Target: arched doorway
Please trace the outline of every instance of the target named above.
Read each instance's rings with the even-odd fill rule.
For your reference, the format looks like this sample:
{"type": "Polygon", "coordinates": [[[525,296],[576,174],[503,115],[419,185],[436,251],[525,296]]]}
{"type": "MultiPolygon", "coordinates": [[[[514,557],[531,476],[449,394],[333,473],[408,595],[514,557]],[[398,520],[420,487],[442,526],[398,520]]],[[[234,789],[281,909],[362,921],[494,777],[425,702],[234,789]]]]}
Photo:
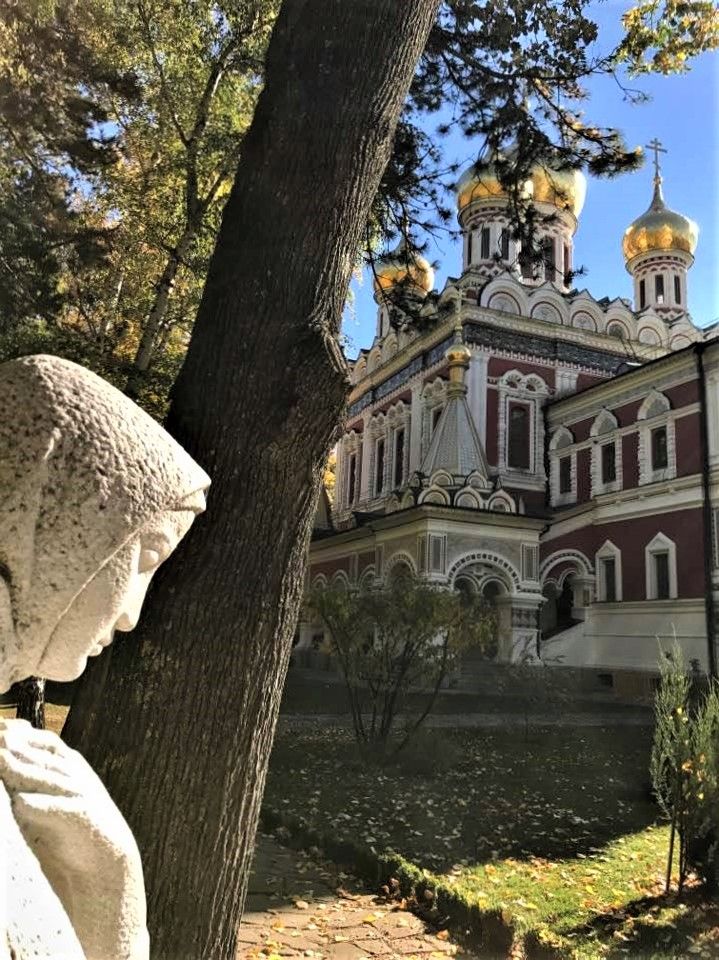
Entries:
{"type": "Polygon", "coordinates": [[[545,600],[540,613],[541,636],[543,641],[565,630],[579,622],[573,615],[574,607],[574,576],[570,574],[564,580],[560,586],[551,581],[546,584],[543,590],[545,600]]]}

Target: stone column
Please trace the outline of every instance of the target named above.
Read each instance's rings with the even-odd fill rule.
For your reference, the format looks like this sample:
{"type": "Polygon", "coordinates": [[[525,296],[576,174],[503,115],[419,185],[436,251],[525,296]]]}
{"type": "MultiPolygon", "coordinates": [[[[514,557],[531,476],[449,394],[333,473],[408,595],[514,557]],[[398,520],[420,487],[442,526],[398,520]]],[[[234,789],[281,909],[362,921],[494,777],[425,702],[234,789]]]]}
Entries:
{"type": "Polygon", "coordinates": [[[488,356],[485,354],[472,352],[467,382],[468,392],[467,401],[476,427],[483,446],[485,446],[487,429],[486,416],[486,404],[488,373],[488,356]]]}
{"type": "Polygon", "coordinates": [[[409,442],[409,475],[420,468],[422,457],[421,445],[422,431],[422,404],[421,400],[422,382],[420,381],[412,385],[410,433],[409,442]]]}
{"type": "Polygon", "coordinates": [[[535,596],[511,597],[511,640],[508,660],[512,662],[531,664],[538,664],[539,611],[544,599],[540,594],[535,596]]]}

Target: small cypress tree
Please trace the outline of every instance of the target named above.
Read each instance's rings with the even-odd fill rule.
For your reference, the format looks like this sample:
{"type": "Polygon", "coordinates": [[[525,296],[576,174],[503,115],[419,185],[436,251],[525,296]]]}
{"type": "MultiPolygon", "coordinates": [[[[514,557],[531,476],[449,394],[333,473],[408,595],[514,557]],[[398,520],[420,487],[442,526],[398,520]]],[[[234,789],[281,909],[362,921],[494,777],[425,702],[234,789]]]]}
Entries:
{"type": "Polygon", "coordinates": [[[690,870],[696,872],[710,889],[716,889],[719,872],[719,687],[714,681],[703,691],[687,674],[681,649],[676,644],[661,665],[661,678],[655,699],[655,732],[650,764],[650,772],[657,801],[671,825],[665,889],[670,889],[676,845],[679,840],[678,888],[681,893],[690,870]]]}

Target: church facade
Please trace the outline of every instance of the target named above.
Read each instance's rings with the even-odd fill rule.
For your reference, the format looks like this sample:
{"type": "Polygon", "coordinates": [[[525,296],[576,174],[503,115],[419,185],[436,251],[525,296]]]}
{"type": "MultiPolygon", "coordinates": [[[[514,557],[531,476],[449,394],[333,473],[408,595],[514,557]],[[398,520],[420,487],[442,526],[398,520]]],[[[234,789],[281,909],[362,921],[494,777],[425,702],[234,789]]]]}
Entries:
{"type": "MultiPolygon", "coordinates": [[[[378,314],[375,341],[351,364],[353,385],[346,429],[337,449],[337,481],[332,509],[320,510],[310,552],[308,584],[383,583],[403,566],[447,589],[479,592],[497,608],[497,637],[492,656],[499,661],[540,661],[590,668],[611,678],[656,671],[661,652],[676,637],[688,658],[705,671],[716,671],[716,615],[719,593],[717,522],[719,515],[719,340],[694,325],[687,310],[687,280],[697,242],[697,225],[666,207],[657,163],[651,205],[624,233],[623,254],[634,284],[634,299],[595,300],[586,290],[570,289],[574,237],[587,186],[581,173],[535,170],[525,187],[542,218],[537,229],[542,262],[524,260],[510,229],[507,196],[490,164],[468,169],[457,185],[458,216],[463,236],[462,273],[435,292],[431,266],[419,256],[411,260],[399,249],[382,260],[374,279],[378,314]],[[387,293],[401,284],[415,307],[402,322],[391,321],[387,293]]],[[[322,637],[320,624],[300,624],[300,643],[308,646],[322,637]]]]}

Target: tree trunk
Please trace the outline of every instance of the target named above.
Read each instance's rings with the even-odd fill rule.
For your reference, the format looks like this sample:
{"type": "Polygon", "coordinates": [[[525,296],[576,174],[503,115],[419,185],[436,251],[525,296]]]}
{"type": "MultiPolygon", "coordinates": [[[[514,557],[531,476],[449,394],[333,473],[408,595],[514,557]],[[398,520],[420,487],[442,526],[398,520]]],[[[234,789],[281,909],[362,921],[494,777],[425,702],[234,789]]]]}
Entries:
{"type": "Polygon", "coordinates": [[[36,677],[30,677],[18,682],[15,686],[16,700],[16,718],[27,720],[37,729],[45,729],[45,715],[44,711],[45,697],[45,679],[36,677]]]}
{"type": "Polygon", "coordinates": [[[283,0],[268,52],[266,79],[226,209],[185,364],[173,391],[168,427],[213,478],[208,510],[158,575],[136,635],[114,641],[101,714],[95,690],[86,700],[80,689],[64,731],[67,741],[81,749],[104,779],[138,839],[145,867],[153,960],[231,960],[234,955],[270,750],[302,592],[308,544],[326,455],[337,434],[346,399],[346,372],[337,339],[349,279],[374,194],[389,155],[398,116],[440,0],[283,0]]]}
{"type": "Polygon", "coordinates": [[[158,333],[166,317],[171,295],[180,266],[191,251],[197,235],[197,229],[194,225],[186,227],[178,243],[169,255],[158,284],[154,301],[143,330],[142,336],[133,363],[134,370],[128,390],[129,395],[135,395],[143,373],[149,370],[158,333]]]}

